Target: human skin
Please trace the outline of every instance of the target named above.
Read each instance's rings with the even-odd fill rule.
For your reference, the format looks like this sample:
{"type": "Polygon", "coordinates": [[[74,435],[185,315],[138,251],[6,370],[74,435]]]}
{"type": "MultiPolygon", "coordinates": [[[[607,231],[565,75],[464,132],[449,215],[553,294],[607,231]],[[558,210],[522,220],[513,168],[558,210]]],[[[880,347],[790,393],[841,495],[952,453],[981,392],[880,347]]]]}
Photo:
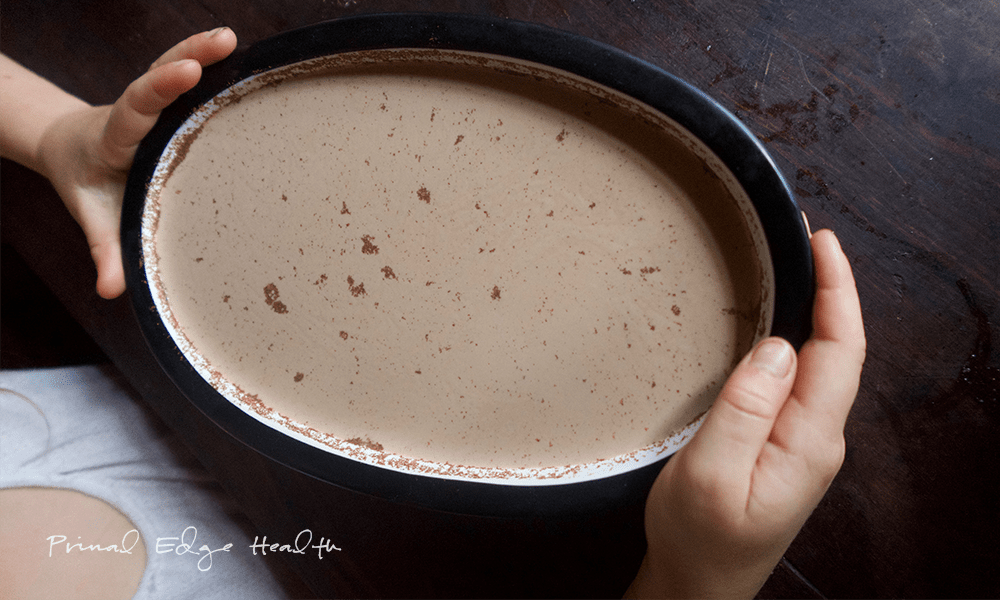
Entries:
{"type": "Polygon", "coordinates": [[[77,600],[132,598],[138,589],[147,561],[146,544],[133,522],[113,505],[75,490],[46,487],[16,487],[0,489],[0,595],[4,598],[73,598],[77,600]]]}
{"type": "Polygon", "coordinates": [[[211,31],[194,35],[174,46],[153,63],[148,72],[133,82],[113,106],[93,106],[67,93],[6,57],[0,56],[0,155],[24,165],[48,178],[85,234],[97,269],[97,293],[110,300],[126,290],[121,254],[119,226],[125,183],[138,144],[154,125],[160,112],[181,94],[193,87],[201,77],[202,68],[228,56],[236,46],[236,35],[226,27],[211,31]]]}
{"type": "Polygon", "coordinates": [[[645,525],[648,550],[627,597],[752,598],[759,590],[830,485],[842,463],[845,451],[844,426],[858,389],[866,345],[859,300],[850,265],[833,232],[824,229],[812,237],[817,280],[812,335],[796,356],[789,343],[776,337],[763,340],[733,371],[696,436],[669,461],[657,478],[647,500],[645,525]]]}

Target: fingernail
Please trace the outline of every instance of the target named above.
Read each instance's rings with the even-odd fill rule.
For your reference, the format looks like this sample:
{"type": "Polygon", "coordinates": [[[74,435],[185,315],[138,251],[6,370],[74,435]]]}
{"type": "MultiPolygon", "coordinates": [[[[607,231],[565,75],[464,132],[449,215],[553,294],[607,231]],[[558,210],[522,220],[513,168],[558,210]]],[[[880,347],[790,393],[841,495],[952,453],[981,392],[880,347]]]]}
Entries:
{"type": "Polygon", "coordinates": [[[228,28],[224,26],[223,27],[219,27],[206,33],[206,37],[210,38],[215,36],[224,30],[228,28]]]}
{"type": "Polygon", "coordinates": [[[761,343],[752,354],[750,363],[755,367],[772,375],[777,378],[781,379],[788,375],[792,362],[792,349],[787,343],[774,339],[769,339],[761,343]]]}
{"type": "Polygon", "coordinates": [[[839,239],[839,238],[834,231],[830,230],[830,232],[836,244],[837,249],[843,252],[842,245],[839,239]]]}

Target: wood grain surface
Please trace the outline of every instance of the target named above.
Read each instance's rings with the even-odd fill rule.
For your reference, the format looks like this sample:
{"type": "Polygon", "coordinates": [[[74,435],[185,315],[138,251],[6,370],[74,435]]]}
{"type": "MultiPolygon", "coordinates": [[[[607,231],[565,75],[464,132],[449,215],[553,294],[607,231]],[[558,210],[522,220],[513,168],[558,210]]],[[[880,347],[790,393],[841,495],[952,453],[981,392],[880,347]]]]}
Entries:
{"type": "MultiPolygon", "coordinates": [[[[110,103],[167,48],[190,34],[225,24],[237,31],[242,47],[284,30],[347,15],[405,10],[463,12],[532,21],[581,34],[623,49],[689,81],[734,113],[761,139],[792,186],[813,227],[836,230],[853,265],[860,292],[870,348],[860,391],[847,425],[847,455],[843,470],[760,594],[770,597],[998,597],[1000,582],[1000,354],[994,348],[1000,303],[1000,5],[994,0],[844,0],[840,2],[766,0],[448,1],[312,0],[20,1],[0,5],[0,48],[6,54],[91,103],[110,103]]],[[[126,299],[104,302],[92,291],[95,275],[83,237],[46,181],[7,160],[2,164],[2,233],[171,427],[177,430],[265,532],[292,532],[320,506],[298,507],[292,499],[324,494],[327,508],[347,503],[342,494],[268,461],[222,435],[175,391],[145,346],[126,299]]],[[[292,564],[317,592],[351,595],[613,595],[622,591],[642,549],[617,557],[595,556],[586,569],[607,569],[607,586],[585,588],[555,579],[572,572],[537,567],[538,586],[483,589],[467,576],[476,560],[504,560],[502,552],[476,546],[496,523],[478,523],[428,543],[466,543],[475,548],[467,562],[434,567],[417,561],[422,548],[401,546],[382,555],[385,568],[371,569],[375,557],[346,552],[324,563],[292,564]]],[[[344,544],[373,547],[407,524],[408,515],[374,500],[344,517],[344,544]]],[[[437,515],[433,525],[447,528],[445,516],[437,515]]]]}

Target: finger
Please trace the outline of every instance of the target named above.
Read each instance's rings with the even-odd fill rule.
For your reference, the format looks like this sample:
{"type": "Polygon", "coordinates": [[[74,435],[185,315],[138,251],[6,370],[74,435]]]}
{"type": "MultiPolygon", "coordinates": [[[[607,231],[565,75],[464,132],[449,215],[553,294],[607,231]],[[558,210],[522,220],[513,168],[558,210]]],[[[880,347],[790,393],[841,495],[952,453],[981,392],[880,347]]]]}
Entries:
{"type": "Polygon", "coordinates": [[[74,196],[75,202],[66,204],[86,236],[97,271],[96,291],[102,298],[111,299],[118,297],[126,290],[121,250],[119,226],[121,213],[121,190],[117,185],[109,190],[91,190],[74,196]]]}
{"type": "Polygon", "coordinates": [[[789,396],[796,372],[796,358],[794,350],[788,342],[779,338],[769,338],[763,341],[740,362],[727,381],[697,434],[684,451],[696,470],[701,465],[715,476],[718,484],[727,488],[733,501],[745,502],[751,481],[751,475],[763,447],[770,435],[776,418],[789,396]]]}
{"type": "Polygon", "coordinates": [[[115,169],[124,170],[130,166],[136,147],[155,124],[160,112],[180,95],[194,86],[201,77],[201,66],[196,60],[188,59],[166,64],[144,75],[132,83],[114,105],[101,137],[100,150],[107,163],[115,169]]]}
{"type": "Polygon", "coordinates": [[[114,299],[124,293],[126,286],[122,261],[121,246],[116,235],[114,240],[100,243],[91,248],[91,254],[97,268],[98,276],[96,287],[97,293],[104,299],[114,299]]]}
{"type": "Polygon", "coordinates": [[[858,345],[864,346],[864,333],[859,299],[854,278],[849,262],[833,232],[829,230],[824,230],[815,234],[812,244],[814,252],[817,282],[817,296],[813,322],[814,328],[813,338],[834,341],[848,344],[856,351],[858,345]]]}
{"type": "Polygon", "coordinates": [[[153,64],[148,72],[133,82],[115,104],[101,138],[100,150],[107,163],[113,168],[123,170],[130,167],[134,152],[140,141],[154,126],[159,113],[183,93],[195,86],[200,79],[203,66],[214,63],[229,55],[236,46],[236,36],[229,28],[220,28],[213,31],[192,36],[170,49],[153,64]]]}
{"type": "Polygon", "coordinates": [[[150,66],[149,71],[154,70],[162,65],[186,59],[193,59],[197,61],[203,66],[213,64],[226,57],[236,48],[237,38],[234,32],[227,27],[221,27],[211,31],[195,34],[177,44],[163,54],[150,66]]]}
{"type": "Polygon", "coordinates": [[[154,117],[179,96],[196,85],[201,76],[202,66],[197,60],[188,58],[168,63],[148,72],[130,84],[117,103],[142,115],[154,117]]]}
{"type": "Polygon", "coordinates": [[[858,388],[858,384],[866,350],[866,344],[859,298],[849,262],[833,232],[826,230],[816,233],[813,239],[817,283],[813,322],[813,335],[800,352],[800,374],[793,390],[793,397],[815,416],[815,421],[837,436],[841,433],[858,388]]]}
{"type": "Polygon", "coordinates": [[[833,233],[826,230],[814,234],[813,242],[817,284],[813,323],[813,335],[800,350],[798,373],[790,399],[775,425],[772,441],[787,457],[793,457],[819,477],[832,478],[842,462],[844,441],[843,434],[846,419],[857,393],[866,347],[860,304],[850,265],[833,233]]]}

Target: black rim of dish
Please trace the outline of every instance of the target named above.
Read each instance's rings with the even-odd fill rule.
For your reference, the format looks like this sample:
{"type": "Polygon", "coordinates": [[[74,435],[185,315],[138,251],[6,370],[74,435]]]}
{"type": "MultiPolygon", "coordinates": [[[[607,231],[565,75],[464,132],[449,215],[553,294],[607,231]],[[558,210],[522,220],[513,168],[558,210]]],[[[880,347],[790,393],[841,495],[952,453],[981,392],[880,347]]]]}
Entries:
{"type": "Polygon", "coordinates": [[[771,334],[786,338],[798,348],[809,335],[813,295],[813,267],[808,235],[790,188],[757,138],[731,114],[704,93],[657,67],[613,47],[573,34],[534,24],[464,15],[420,13],[361,16],[320,23],[267,38],[206,69],[200,84],[165,110],[153,130],[139,146],[127,184],[122,221],[122,241],[128,287],[139,326],[158,362],[184,395],[223,430],[271,459],[336,486],[392,500],[450,512],[499,517],[530,517],[544,515],[589,514],[641,503],[666,458],[637,469],[599,479],[552,485],[508,485],[430,477],[395,471],[344,458],[296,440],[254,419],[221,395],[199,375],[176,346],[156,310],[142,258],[142,216],[147,188],[169,139],[195,109],[231,85],[251,75],[304,60],[346,52],[398,48],[415,48],[472,51],[515,58],[561,69],[622,92],[662,112],[698,137],[728,166],[752,200],[765,232],[775,274],[775,308],[771,334]]]}

